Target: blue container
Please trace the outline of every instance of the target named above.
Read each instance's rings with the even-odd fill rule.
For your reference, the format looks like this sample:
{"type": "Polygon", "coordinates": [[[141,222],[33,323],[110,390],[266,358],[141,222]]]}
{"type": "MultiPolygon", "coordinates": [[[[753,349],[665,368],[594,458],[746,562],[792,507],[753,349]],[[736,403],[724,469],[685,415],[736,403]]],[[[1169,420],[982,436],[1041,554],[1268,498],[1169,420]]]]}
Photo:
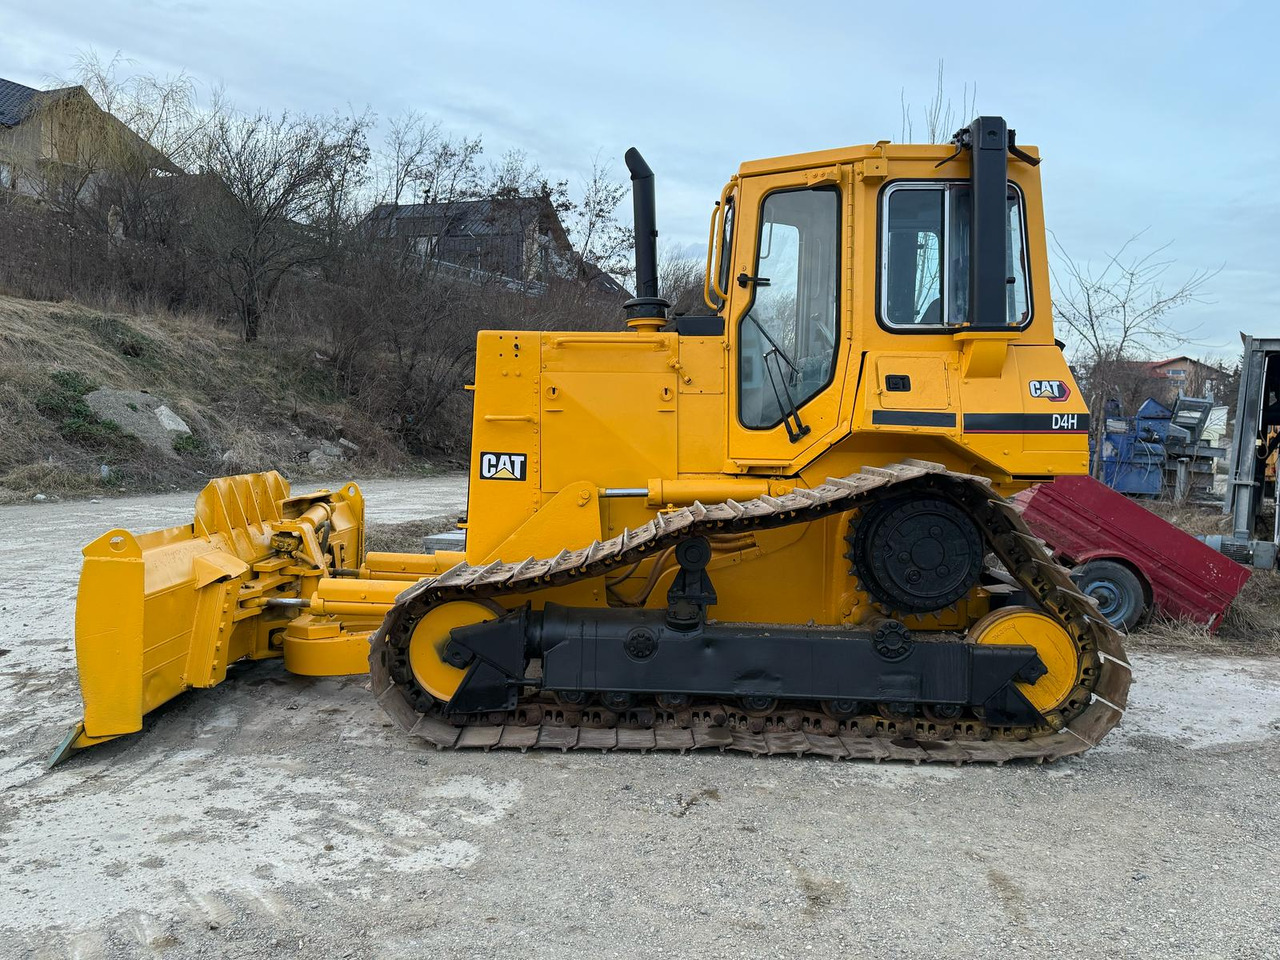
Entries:
{"type": "Polygon", "coordinates": [[[1157,496],[1162,492],[1166,457],[1165,443],[1172,414],[1172,410],[1149,397],[1139,408],[1135,417],[1107,416],[1104,438],[1102,479],[1109,487],[1123,494],[1157,496]]]}

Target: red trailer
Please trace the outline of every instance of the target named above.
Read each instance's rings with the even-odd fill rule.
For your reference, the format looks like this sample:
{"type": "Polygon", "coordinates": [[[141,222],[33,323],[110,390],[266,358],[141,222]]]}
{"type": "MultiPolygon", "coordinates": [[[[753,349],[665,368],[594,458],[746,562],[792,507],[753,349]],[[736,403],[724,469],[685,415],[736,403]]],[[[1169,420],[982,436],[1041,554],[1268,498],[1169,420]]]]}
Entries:
{"type": "Polygon", "coordinates": [[[1216,631],[1227,608],[1249,579],[1250,571],[1093,478],[1072,476],[1037,486],[1012,498],[1036,536],[1046,541],[1058,560],[1075,567],[1072,575],[1083,591],[1095,598],[1107,619],[1122,629],[1131,629],[1153,609],[1168,617],[1204,623],[1216,631]]]}

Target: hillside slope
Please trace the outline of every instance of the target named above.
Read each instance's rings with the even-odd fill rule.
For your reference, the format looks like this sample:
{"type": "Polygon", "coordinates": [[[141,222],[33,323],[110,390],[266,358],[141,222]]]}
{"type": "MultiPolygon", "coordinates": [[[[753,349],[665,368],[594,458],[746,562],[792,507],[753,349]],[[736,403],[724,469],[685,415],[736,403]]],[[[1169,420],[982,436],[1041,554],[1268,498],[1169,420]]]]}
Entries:
{"type": "Polygon", "coordinates": [[[189,317],[121,315],[66,302],[48,303],[0,296],[0,407],[5,419],[0,435],[0,502],[44,496],[76,495],[200,485],[209,476],[275,468],[297,478],[418,469],[424,466],[402,454],[391,431],[362,414],[345,396],[328,364],[309,345],[247,344],[212,322],[189,317]],[[143,393],[115,395],[121,421],[152,416],[151,407],[163,405],[189,426],[190,434],[171,433],[172,440],[146,442],[130,434],[134,427],[94,413],[103,387],[143,393]]]}

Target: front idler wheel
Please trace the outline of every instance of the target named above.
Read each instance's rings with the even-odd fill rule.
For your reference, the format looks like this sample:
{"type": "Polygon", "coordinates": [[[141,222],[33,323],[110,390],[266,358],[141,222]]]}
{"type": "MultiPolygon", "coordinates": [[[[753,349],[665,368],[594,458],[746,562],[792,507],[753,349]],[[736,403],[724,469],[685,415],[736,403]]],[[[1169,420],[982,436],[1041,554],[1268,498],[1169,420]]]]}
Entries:
{"type": "Polygon", "coordinates": [[[446,704],[453,698],[467,673],[467,667],[452,662],[446,652],[453,629],[494,620],[505,614],[506,610],[492,600],[454,600],[432,607],[412,626],[406,659],[416,685],[438,701],[446,704]]]}

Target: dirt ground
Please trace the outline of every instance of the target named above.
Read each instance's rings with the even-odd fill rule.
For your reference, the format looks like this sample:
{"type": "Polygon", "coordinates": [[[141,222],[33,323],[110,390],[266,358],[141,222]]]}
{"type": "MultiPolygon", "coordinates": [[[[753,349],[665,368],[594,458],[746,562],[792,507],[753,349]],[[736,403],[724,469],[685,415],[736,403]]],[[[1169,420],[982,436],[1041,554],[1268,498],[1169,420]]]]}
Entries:
{"type": "MultiPolygon", "coordinates": [[[[185,695],[153,715],[144,733],[95,749],[48,773],[42,761],[80,711],[70,643],[79,545],[111,525],[141,529],[189,519],[191,493],[104,502],[68,502],[0,507],[4,575],[0,592],[0,957],[520,957],[591,958],[824,956],[873,957],[1280,957],[1280,799],[1280,661],[1146,652],[1134,657],[1135,685],[1125,723],[1089,755],[1048,766],[920,767],[733,755],[459,754],[436,752],[393,731],[359,679],[306,680],[285,674],[276,662],[247,666],[217,689],[185,695]]],[[[460,511],[465,494],[462,478],[367,483],[371,521],[399,521],[460,511]]]]}

